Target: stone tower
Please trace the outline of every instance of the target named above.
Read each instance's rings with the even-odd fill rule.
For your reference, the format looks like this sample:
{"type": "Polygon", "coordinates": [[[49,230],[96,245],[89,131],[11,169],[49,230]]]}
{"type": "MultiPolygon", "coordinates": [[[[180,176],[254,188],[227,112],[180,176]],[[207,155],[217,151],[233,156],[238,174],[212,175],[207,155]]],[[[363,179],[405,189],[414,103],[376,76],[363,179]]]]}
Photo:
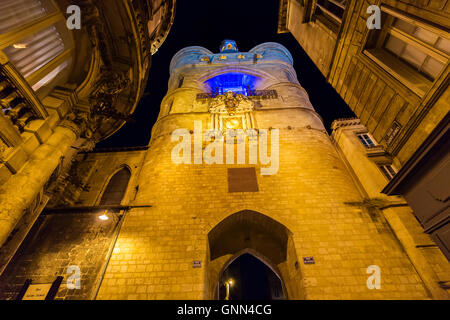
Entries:
{"type": "Polygon", "coordinates": [[[172,58],[167,96],[162,101],[159,117],[152,131],[152,137],[142,165],[136,173],[135,197],[129,204],[131,209],[127,212],[99,291],[98,299],[213,299],[219,297],[224,272],[241,255],[250,254],[268,266],[281,281],[282,294],[278,297],[292,299],[338,299],[427,298],[426,290],[408,258],[375,205],[366,202],[364,192],[356,183],[346,163],[331,140],[296,76],[291,53],[278,43],[263,43],[246,52],[240,52],[234,41],[225,40],[217,55],[202,47],[195,46],[182,49],[172,58]],[[376,268],[369,266],[377,266],[381,272],[381,288],[377,288],[375,278],[376,268]],[[245,150],[245,157],[239,156],[239,151],[245,150]]]}

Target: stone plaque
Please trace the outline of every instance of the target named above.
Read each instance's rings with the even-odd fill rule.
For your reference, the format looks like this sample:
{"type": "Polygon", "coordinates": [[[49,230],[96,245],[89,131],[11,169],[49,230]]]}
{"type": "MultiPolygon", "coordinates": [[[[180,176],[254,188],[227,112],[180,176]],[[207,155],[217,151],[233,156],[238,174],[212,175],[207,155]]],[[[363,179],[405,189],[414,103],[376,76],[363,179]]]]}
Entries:
{"type": "Polygon", "coordinates": [[[249,168],[228,168],[228,192],[232,193],[233,192],[258,192],[258,186],[255,167],[249,168]]]}
{"type": "Polygon", "coordinates": [[[50,284],[31,284],[28,288],[25,294],[22,299],[23,300],[45,300],[46,297],[52,285],[52,283],[48,283],[50,284]]]}

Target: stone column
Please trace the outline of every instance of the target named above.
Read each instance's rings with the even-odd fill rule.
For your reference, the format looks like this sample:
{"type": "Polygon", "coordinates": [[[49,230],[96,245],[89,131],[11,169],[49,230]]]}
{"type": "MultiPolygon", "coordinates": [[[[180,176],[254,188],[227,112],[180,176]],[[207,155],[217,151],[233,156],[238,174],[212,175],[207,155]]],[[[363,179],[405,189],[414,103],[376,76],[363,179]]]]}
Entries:
{"type": "Polygon", "coordinates": [[[55,128],[53,133],[46,142],[37,148],[30,157],[28,161],[19,172],[11,177],[5,184],[0,187],[0,245],[1,247],[22,216],[25,210],[32,202],[48,180],[58,165],[62,156],[66,155],[70,147],[76,140],[80,133],[79,127],[74,123],[65,119],[60,125],[55,128]]]}

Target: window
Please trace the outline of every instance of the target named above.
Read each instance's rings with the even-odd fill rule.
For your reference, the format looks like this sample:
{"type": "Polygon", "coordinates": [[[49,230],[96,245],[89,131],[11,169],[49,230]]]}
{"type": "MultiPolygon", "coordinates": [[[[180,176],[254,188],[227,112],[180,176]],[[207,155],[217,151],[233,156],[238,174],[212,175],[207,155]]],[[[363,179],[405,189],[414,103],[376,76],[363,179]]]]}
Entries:
{"type": "Polygon", "coordinates": [[[62,71],[68,67],[69,63],[69,61],[64,61],[62,64],[57,67],[52,71],[45,76],[35,84],[31,87],[34,91],[38,91],[42,87],[47,85],[59,75],[60,75],[62,71]]]}
{"type": "Polygon", "coordinates": [[[100,205],[120,205],[121,202],[126,192],[131,175],[129,169],[124,167],[124,168],[117,172],[110,180],[104,192],[100,201],[100,205]]]}
{"type": "Polygon", "coordinates": [[[73,43],[72,38],[65,24],[65,16],[57,10],[52,1],[39,0],[7,0],[0,3],[0,49],[8,58],[10,62],[25,79],[41,99],[52,90],[54,86],[67,80],[70,71],[73,43]]]}
{"type": "Polygon", "coordinates": [[[333,31],[337,33],[339,30],[342,23],[347,1],[345,0],[318,0],[316,4],[315,12],[315,16],[319,18],[326,25],[333,31]]]}
{"type": "Polygon", "coordinates": [[[420,96],[424,95],[433,82],[440,74],[443,70],[449,59],[450,49],[450,40],[448,32],[439,29],[423,22],[417,18],[414,19],[409,16],[404,15],[382,6],[383,13],[382,20],[384,22],[382,30],[372,30],[369,35],[365,53],[382,67],[420,96]]]}
{"type": "Polygon", "coordinates": [[[386,143],[387,143],[389,146],[398,134],[401,131],[402,127],[397,121],[394,121],[392,125],[388,131],[387,132],[385,138],[386,143]]]}
{"type": "Polygon", "coordinates": [[[24,25],[27,23],[42,17],[55,10],[55,9],[51,1],[47,0],[2,0],[0,4],[0,34],[6,33],[24,25]]]}
{"type": "Polygon", "coordinates": [[[357,135],[362,144],[367,148],[374,147],[376,145],[372,138],[370,137],[368,133],[362,133],[357,135]]]}
{"type": "Polygon", "coordinates": [[[205,81],[206,88],[215,95],[220,94],[224,94],[229,91],[231,91],[237,94],[243,94],[247,96],[251,95],[251,93],[257,86],[260,80],[260,78],[256,76],[248,74],[231,72],[216,76],[205,81]]]}
{"type": "Polygon", "coordinates": [[[3,49],[4,52],[22,75],[26,78],[47,64],[63,52],[65,48],[65,46],[60,34],[55,26],[51,26],[33,34],[33,35],[3,49]]]}
{"type": "Polygon", "coordinates": [[[392,180],[395,175],[396,175],[396,170],[391,166],[393,165],[381,165],[379,164],[378,166],[381,171],[388,180],[392,180]]]}

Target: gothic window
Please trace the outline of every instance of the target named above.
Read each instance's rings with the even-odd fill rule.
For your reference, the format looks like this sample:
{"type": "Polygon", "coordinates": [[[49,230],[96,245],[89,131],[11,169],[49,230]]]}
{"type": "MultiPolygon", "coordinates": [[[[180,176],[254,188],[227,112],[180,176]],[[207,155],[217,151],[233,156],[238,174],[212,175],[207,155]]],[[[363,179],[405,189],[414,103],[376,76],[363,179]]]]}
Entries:
{"type": "Polygon", "coordinates": [[[42,98],[55,86],[66,81],[70,70],[73,42],[65,23],[65,17],[50,0],[19,0],[11,1],[0,2],[0,49],[37,94],[42,98]]]}
{"type": "Polygon", "coordinates": [[[448,62],[450,53],[450,38],[447,32],[431,25],[420,20],[385,7],[382,7],[382,17],[383,25],[381,30],[373,30],[369,33],[369,37],[366,46],[365,54],[420,96],[423,96],[431,85],[439,76],[448,62]]]}
{"type": "Polygon", "coordinates": [[[396,174],[396,170],[391,166],[393,165],[378,165],[379,168],[383,174],[388,180],[392,180],[396,174]]]}
{"type": "Polygon", "coordinates": [[[347,1],[345,0],[318,0],[316,4],[315,11],[315,16],[321,20],[325,25],[335,32],[339,32],[340,26],[342,23],[347,1]]]}
{"type": "Polygon", "coordinates": [[[113,175],[108,184],[103,194],[99,204],[102,205],[119,205],[123,198],[127,189],[131,174],[130,170],[125,167],[113,175]]]}
{"type": "Polygon", "coordinates": [[[374,147],[376,145],[374,141],[370,136],[368,133],[360,133],[362,134],[358,134],[357,136],[363,145],[367,148],[374,147]]]}

